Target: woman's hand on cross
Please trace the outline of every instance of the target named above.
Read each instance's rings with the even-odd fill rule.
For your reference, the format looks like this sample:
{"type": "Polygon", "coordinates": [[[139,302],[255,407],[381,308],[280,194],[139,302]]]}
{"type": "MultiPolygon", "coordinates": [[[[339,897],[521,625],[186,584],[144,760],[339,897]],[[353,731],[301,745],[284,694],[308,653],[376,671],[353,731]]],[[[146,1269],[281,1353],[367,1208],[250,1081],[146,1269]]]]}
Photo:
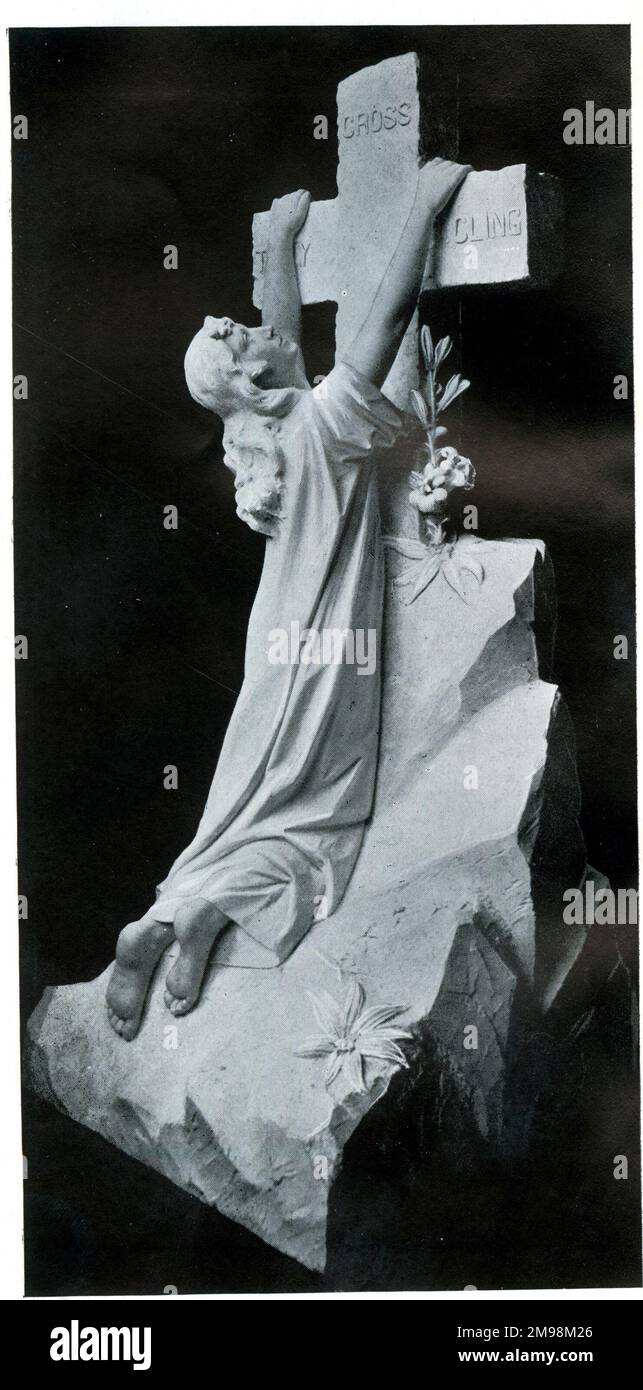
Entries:
{"type": "Polygon", "coordinates": [[[437,157],[427,162],[419,171],[417,196],[421,201],[426,215],[432,218],[437,216],[444,208],[473,167],[468,164],[461,164],[437,157]]]}
{"type": "Polygon", "coordinates": [[[307,217],[312,195],[306,190],[298,190],[282,197],[274,199],[271,206],[271,231],[293,239],[301,229],[307,217]]]}
{"type": "Polygon", "coordinates": [[[273,200],[271,207],[270,225],[262,307],[262,323],[273,328],[301,347],[301,304],[295,264],[295,240],[307,216],[311,199],[311,194],[303,189],[273,200]]]}

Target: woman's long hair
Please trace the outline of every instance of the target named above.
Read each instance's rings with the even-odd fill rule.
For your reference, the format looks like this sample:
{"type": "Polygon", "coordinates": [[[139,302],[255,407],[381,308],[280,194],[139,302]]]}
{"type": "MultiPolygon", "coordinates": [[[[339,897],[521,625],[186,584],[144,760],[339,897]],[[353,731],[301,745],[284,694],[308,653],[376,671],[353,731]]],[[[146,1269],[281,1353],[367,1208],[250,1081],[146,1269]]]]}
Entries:
{"type": "Polygon", "coordinates": [[[280,422],[290,411],[301,393],[296,388],[264,389],[256,385],[252,375],[260,372],[262,364],[255,364],[249,373],[224,338],[216,338],[202,328],[192,341],[185,356],[185,374],[188,388],[194,400],[220,416],[224,422],[224,464],[234,473],[237,514],[252,529],[268,536],[276,535],[282,514],[281,507],[283,492],[283,457],[279,446],[280,422]]]}

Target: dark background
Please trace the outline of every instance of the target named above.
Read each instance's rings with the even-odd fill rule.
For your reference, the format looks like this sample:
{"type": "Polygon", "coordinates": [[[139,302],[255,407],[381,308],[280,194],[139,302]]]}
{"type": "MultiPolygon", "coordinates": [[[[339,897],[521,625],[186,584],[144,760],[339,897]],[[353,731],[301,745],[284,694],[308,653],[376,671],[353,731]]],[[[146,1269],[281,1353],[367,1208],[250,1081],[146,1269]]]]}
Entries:
{"type": "MultiPolygon", "coordinates": [[[[561,177],[566,206],[564,271],[555,286],[532,294],[495,290],[439,297],[437,328],[460,333],[462,368],[473,382],[461,420],[460,445],[477,466],[481,534],[543,536],[554,558],[560,603],[556,672],[575,721],[588,856],[620,888],[636,882],[632,404],[613,398],[613,376],[632,373],[630,148],[565,145],[562,114],[568,107],[629,107],[629,31],[624,27],[408,28],[18,30],[11,34],[12,111],[29,116],[29,141],[13,143],[15,371],[29,376],[29,401],[16,403],[16,631],[29,637],[29,661],[17,663],[21,892],[29,897],[22,980],[25,1016],[46,985],[92,977],[110,961],[119,928],[150,906],[154,887],[194,833],[241,677],[246,623],[260,571],[263,542],[235,519],[231,478],[220,464],[220,427],[190,402],[181,371],[184,349],[206,312],[257,322],[251,303],[250,217],[279,193],[306,186],[316,198],[334,197],[337,151],[334,123],[336,83],[361,66],[410,49],[445,57],[460,73],[460,156],[480,169],[526,161],[561,177]],[[612,657],[616,633],[630,639],[630,661],[612,657]],[[179,531],[163,529],[163,507],[179,507],[179,531]],[[179,790],[163,790],[163,767],[179,767],[179,790]],[[178,246],[179,270],[163,269],[163,246],[178,246]],[[317,114],[329,117],[329,141],[312,138],[317,114]]],[[[34,1206],[27,1242],[32,1292],[133,1288],[153,1292],[178,1279],[144,1272],[150,1246],[174,1242],[188,1260],[194,1287],[309,1287],[305,1273],[81,1130],[38,1111],[32,1158],[34,1206]],[[140,1208],[158,1195],[147,1225],[134,1218],[119,1262],[97,1255],[97,1200],[86,1194],[85,1218],[72,1216],[64,1191],[73,1170],[79,1206],[92,1163],[105,1192],[140,1191],[140,1208]],[[202,1264],[199,1242],[211,1252],[215,1227],[225,1266],[202,1264]],[[161,1209],[175,1235],[160,1234],[161,1209]]],[[[306,354],[310,378],[331,368],[334,309],[306,309],[306,354]]]]}

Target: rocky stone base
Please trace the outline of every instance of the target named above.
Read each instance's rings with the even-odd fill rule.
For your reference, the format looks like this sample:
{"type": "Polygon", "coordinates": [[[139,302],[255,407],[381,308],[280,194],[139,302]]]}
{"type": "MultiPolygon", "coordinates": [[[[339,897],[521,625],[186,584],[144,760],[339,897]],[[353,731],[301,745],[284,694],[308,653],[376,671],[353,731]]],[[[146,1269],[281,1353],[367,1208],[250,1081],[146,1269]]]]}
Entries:
{"type": "Polygon", "coordinates": [[[191,1015],[175,1021],[162,1006],[162,983],[170,960],[163,960],[138,1038],[126,1045],[109,1028],[103,1004],[108,973],[87,984],[48,989],[29,1023],[29,1081],[40,1096],[314,1271],[326,1268],[329,1221],[341,1220],[342,1160],[349,1142],[354,1153],[363,1129],[383,1126],[394,1146],[399,1095],[408,1107],[431,1086],[446,1129],[470,1131],[488,1153],[498,1154],[512,1129],[512,1048],[527,1015],[535,1029],[579,961],[586,934],[562,923],[562,892],[581,883],[587,867],[578,822],[579,799],[569,718],[549,674],[555,608],[551,572],[540,542],[473,542],[485,580],[465,601],[438,577],[412,604],[404,605],[392,587],[388,597],[381,757],[375,809],[355,875],[339,911],[315,927],[289,960],[276,970],[235,967],[235,937],[230,933],[225,964],[212,967],[200,1004],[191,1015]],[[389,1032],[403,1028],[404,1069],[391,1054],[389,1032]],[[326,1040],[324,1056],[302,1056],[299,1050],[312,1035],[326,1040]],[[367,1034],[361,1070],[348,1060],[367,1034]],[[399,1014],[363,1014],[372,1007],[399,1006],[399,1014]],[[336,1057],[336,1077],[326,1085],[327,1066],[336,1057]]]}

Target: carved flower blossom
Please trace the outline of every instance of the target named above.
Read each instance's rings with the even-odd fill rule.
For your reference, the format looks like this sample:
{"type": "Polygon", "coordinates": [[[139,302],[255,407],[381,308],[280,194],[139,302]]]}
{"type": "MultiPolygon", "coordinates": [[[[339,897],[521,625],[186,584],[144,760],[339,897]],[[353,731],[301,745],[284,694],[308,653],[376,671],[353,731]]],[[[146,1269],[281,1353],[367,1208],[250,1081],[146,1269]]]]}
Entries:
{"type": "Polygon", "coordinates": [[[364,1078],[364,1060],[371,1059],[388,1062],[396,1066],[408,1067],[406,1060],[398,1044],[400,1040],[410,1038],[412,1034],[390,1024],[392,1020],[408,1006],[378,1005],[364,1009],[365,995],[361,984],[354,980],[349,989],[342,1007],[325,990],[315,994],[307,991],[316,1020],[322,1030],[321,1034],[308,1039],[295,1051],[298,1056],[319,1058],[328,1057],[325,1080],[327,1088],[343,1072],[352,1089],[364,1093],[367,1089],[364,1078]]]}
{"type": "Polygon", "coordinates": [[[434,462],[429,461],[421,472],[411,472],[412,489],[409,499],[421,512],[427,514],[444,511],[449,492],[457,488],[471,489],[475,483],[475,470],[470,460],[459,454],[453,446],[443,446],[436,451],[434,462]]]}
{"type": "Polygon", "coordinates": [[[440,573],[449,586],[465,603],[469,602],[468,584],[473,580],[473,593],[482,583],[485,576],[484,568],[475,556],[474,546],[462,541],[448,544],[441,541],[435,544],[406,538],[387,535],[383,538],[386,547],[412,562],[393,579],[393,588],[406,591],[399,595],[406,604],[414,602],[440,573]]]}
{"type": "Polygon", "coordinates": [[[475,470],[471,460],[461,455],[453,446],[445,445],[438,450],[436,455],[439,472],[444,478],[449,490],[459,487],[463,487],[469,489],[473,487],[475,482],[475,470]]]}

